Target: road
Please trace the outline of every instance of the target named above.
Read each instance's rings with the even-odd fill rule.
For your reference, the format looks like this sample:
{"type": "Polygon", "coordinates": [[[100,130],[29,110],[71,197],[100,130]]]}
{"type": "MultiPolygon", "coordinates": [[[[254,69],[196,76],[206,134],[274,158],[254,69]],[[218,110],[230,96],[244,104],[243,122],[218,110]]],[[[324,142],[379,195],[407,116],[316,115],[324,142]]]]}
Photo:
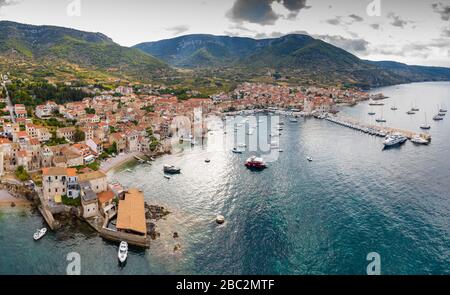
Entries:
{"type": "Polygon", "coordinates": [[[16,123],[16,120],[14,114],[14,109],[10,98],[9,93],[6,87],[5,81],[2,74],[0,74],[2,82],[2,87],[4,88],[6,95],[6,100],[7,106],[9,110],[12,123],[16,123]]]}

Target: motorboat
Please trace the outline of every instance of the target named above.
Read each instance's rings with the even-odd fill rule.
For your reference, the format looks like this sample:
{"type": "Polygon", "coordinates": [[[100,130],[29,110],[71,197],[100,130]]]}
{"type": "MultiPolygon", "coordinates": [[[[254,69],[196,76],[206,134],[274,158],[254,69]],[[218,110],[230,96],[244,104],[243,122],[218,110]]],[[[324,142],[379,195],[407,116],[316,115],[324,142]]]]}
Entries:
{"type": "Polygon", "coordinates": [[[388,135],[383,143],[386,148],[397,146],[399,146],[407,141],[407,138],[404,136],[400,134],[396,133],[397,134],[388,135]]]}
{"type": "Polygon", "coordinates": [[[243,152],[235,147],[232,149],[232,151],[233,153],[242,154],[243,152]]]}
{"type": "Polygon", "coordinates": [[[47,228],[43,227],[45,228],[39,229],[33,234],[33,239],[36,241],[41,239],[47,232],[47,228]]]}
{"type": "Polygon", "coordinates": [[[384,104],[383,102],[371,100],[369,103],[369,105],[374,106],[383,106],[384,104]]]}
{"type": "Polygon", "coordinates": [[[415,110],[414,112],[412,109],[410,110],[405,114],[411,115],[414,115],[415,114],[415,110]]]}
{"type": "Polygon", "coordinates": [[[416,144],[422,144],[424,145],[429,144],[429,141],[419,135],[416,135],[411,139],[411,143],[412,142],[416,144]]]}
{"type": "Polygon", "coordinates": [[[313,160],[314,159],[310,156],[309,155],[306,159],[308,160],[306,161],[312,162],[313,160]]]}
{"type": "Polygon", "coordinates": [[[124,263],[127,259],[128,251],[128,243],[122,240],[119,246],[118,255],[118,259],[120,263],[124,263]]]}
{"type": "Polygon", "coordinates": [[[380,118],[378,118],[377,117],[376,122],[382,123],[386,122],[386,119],[380,118]]]}
{"type": "Polygon", "coordinates": [[[171,165],[164,165],[163,168],[164,173],[173,174],[179,174],[181,172],[181,168],[171,165]]]}
{"type": "Polygon", "coordinates": [[[251,169],[261,170],[267,168],[267,166],[263,159],[264,158],[253,156],[252,156],[246,160],[244,165],[248,168],[251,169]]]}
{"type": "Polygon", "coordinates": [[[205,159],[206,164],[207,163],[210,163],[210,159],[205,159]]]}
{"type": "Polygon", "coordinates": [[[171,179],[171,177],[167,175],[164,175],[164,178],[169,179],[171,179]]]}
{"type": "Polygon", "coordinates": [[[292,119],[291,117],[289,121],[293,123],[297,123],[298,122],[297,118],[293,117],[292,119]]]}
{"type": "Polygon", "coordinates": [[[371,115],[372,116],[376,114],[376,113],[372,111],[367,113],[369,114],[367,115],[371,115]]]}

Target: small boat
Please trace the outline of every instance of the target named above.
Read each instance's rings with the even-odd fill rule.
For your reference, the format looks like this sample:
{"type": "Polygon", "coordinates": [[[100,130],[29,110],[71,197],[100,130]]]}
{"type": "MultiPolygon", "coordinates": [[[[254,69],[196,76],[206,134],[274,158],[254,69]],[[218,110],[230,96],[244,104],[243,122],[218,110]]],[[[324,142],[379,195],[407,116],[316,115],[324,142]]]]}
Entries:
{"type": "Polygon", "coordinates": [[[305,159],[307,159],[307,161],[312,162],[313,160],[313,158],[309,156],[305,159]]]}
{"type": "Polygon", "coordinates": [[[246,160],[244,165],[248,168],[250,169],[261,170],[267,168],[267,166],[263,159],[260,157],[252,156],[246,160]]]}
{"type": "Polygon", "coordinates": [[[232,149],[232,151],[233,153],[242,154],[243,152],[235,147],[232,149]]]}
{"type": "Polygon", "coordinates": [[[443,120],[443,117],[438,115],[435,115],[433,118],[433,120],[438,121],[443,120]]]}
{"type": "Polygon", "coordinates": [[[41,228],[43,229],[38,229],[33,235],[33,239],[36,241],[41,239],[46,233],[47,232],[47,228],[41,228]]]}
{"type": "Polygon", "coordinates": [[[181,172],[181,168],[171,165],[165,165],[163,166],[163,170],[165,173],[174,174],[179,174],[181,172]]]}
{"type": "Polygon", "coordinates": [[[416,144],[422,144],[424,145],[429,144],[429,141],[425,139],[419,135],[415,135],[411,140],[411,142],[415,143],[416,144]]]}
{"type": "Polygon", "coordinates": [[[439,116],[443,117],[447,115],[446,114],[445,112],[439,112],[438,115],[439,116]]]}
{"type": "Polygon", "coordinates": [[[416,102],[415,100],[414,106],[411,108],[411,111],[417,112],[421,110],[417,107],[416,102]]]}
{"type": "Polygon", "coordinates": [[[395,104],[391,107],[391,110],[395,111],[398,110],[398,109],[395,104]]]}
{"type": "Polygon", "coordinates": [[[377,101],[371,100],[369,103],[369,105],[374,106],[382,106],[385,104],[379,101],[377,101]]]}
{"type": "Polygon", "coordinates": [[[285,152],[281,149],[279,149],[280,154],[281,152],[285,152]]]}
{"type": "Polygon", "coordinates": [[[171,179],[171,177],[167,175],[164,175],[164,178],[169,179],[171,179]]]}
{"type": "Polygon", "coordinates": [[[411,110],[406,113],[406,114],[410,115],[414,115],[415,113],[415,111],[411,110]]]}
{"type": "Polygon", "coordinates": [[[290,118],[290,122],[295,123],[299,121],[294,117],[292,118],[290,118]]]}
{"type": "Polygon", "coordinates": [[[372,112],[367,112],[369,113],[367,114],[372,116],[376,114],[377,113],[370,111],[372,112]]]}
{"type": "Polygon", "coordinates": [[[223,215],[217,215],[216,218],[216,223],[219,224],[223,224],[225,221],[225,219],[223,215]]]}
{"type": "Polygon", "coordinates": [[[446,111],[448,110],[444,108],[440,108],[439,111],[439,112],[444,113],[448,112],[446,111]]]}
{"type": "Polygon", "coordinates": [[[425,112],[425,121],[421,126],[420,124],[420,128],[424,130],[428,130],[432,128],[431,127],[427,122],[427,117],[425,112]]]}
{"type": "Polygon", "coordinates": [[[206,164],[207,163],[210,163],[210,159],[205,159],[206,164]]]}
{"type": "Polygon", "coordinates": [[[128,243],[124,241],[122,241],[119,246],[118,255],[118,259],[120,263],[124,263],[127,259],[128,251],[128,243]]]}
{"type": "Polygon", "coordinates": [[[132,170],[128,168],[127,170],[126,168],[126,172],[132,172],[132,170]]]}

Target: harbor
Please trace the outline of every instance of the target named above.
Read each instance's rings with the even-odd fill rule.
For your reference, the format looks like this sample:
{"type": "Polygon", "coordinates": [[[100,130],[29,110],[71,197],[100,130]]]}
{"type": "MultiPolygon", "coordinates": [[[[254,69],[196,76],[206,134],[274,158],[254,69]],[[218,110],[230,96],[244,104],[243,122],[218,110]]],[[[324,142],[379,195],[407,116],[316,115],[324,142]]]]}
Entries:
{"type": "Polygon", "coordinates": [[[417,136],[422,138],[429,142],[431,141],[431,135],[427,133],[420,133],[409,130],[404,129],[385,126],[374,125],[368,124],[363,123],[349,117],[335,116],[322,115],[317,117],[323,119],[324,119],[330,122],[355,130],[368,134],[380,137],[385,137],[391,134],[400,134],[410,140],[417,136]]]}

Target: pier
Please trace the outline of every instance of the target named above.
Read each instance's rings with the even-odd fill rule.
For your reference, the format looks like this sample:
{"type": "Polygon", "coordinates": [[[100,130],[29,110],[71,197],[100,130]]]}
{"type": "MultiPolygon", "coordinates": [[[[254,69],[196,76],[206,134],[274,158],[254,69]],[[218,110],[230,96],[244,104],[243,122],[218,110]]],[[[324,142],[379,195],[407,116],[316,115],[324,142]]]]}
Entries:
{"type": "Polygon", "coordinates": [[[317,117],[323,119],[324,119],[330,122],[346,127],[366,133],[372,135],[381,137],[385,137],[387,135],[397,133],[402,135],[411,140],[413,137],[418,135],[424,139],[431,141],[431,135],[426,133],[416,132],[408,130],[398,128],[368,124],[363,123],[351,118],[338,117],[322,116],[317,117]]]}

